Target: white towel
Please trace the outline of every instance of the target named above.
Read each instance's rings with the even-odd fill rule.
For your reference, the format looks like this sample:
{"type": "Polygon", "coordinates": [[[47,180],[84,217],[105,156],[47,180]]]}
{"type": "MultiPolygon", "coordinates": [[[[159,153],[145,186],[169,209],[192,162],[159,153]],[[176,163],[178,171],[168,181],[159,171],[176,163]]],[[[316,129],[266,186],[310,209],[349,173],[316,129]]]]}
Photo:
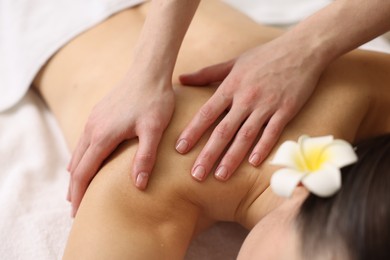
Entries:
{"type": "MultiPolygon", "coordinates": [[[[13,108],[0,114],[0,259],[25,260],[35,259],[44,260],[60,259],[71,224],[70,208],[65,199],[68,182],[68,173],[64,170],[70,156],[61,133],[53,117],[45,106],[31,89],[27,95],[13,108]]],[[[229,259],[234,259],[245,232],[236,225],[219,225],[208,232],[194,242],[186,259],[206,259],[210,260],[229,259]]],[[[309,6],[297,8],[294,3],[304,3],[300,1],[285,0],[285,4],[279,10],[280,16],[274,16],[276,11],[272,11],[272,15],[267,15],[266,7],[272,7],[281,1],[269,0],[225,0],[238,6],[250,15],[256,17],[261,21],[266,21],[269,16],[284,23],[288,14],[292,17],[305,17],[307,13],[297,11],[313,9],[314,2],[318,2],[318,6],[324,2],[320,0],[305,0],[309,6]],[[298,12],[293,15],[289,12],[298,12]]],[[[380,39],[380,49],[390,52],[390,45],[380,39]]],[[[2,4],[4,0],[0,0],[0,20],[2,17],[2,4]]],[[[1,84],[0,95],[4,95],[1,84]]],[[[9,0],[17,3],[21,1],[9,0]]],[[[4,57],[0,53],[0,60],[4,57]]],[[[267,20],[274,23],[278,21],[267,20]]]]}
{"type": "Polygon", "coordinates": [[[69,153],[66,148],[62,135],[54,119],[42,102],[32,90],[28,93],[18,105],[4,113],[0,113],[0,240],[0,259],[54,259],[61,255],[71,223],[70,212],[70,207],[65,199],[68,180],[68,174],[64,168],[69,157],[69,153]]]}
{"type": "Polygon", "coordinates": [[[251,17],[256,21],[260,23],[274,25],[280,25],[284,26],[293,24],[301,20],[330,3],[332,0],[243,0],[239,1],[235,0],[224,0],[231,4],[251,17]]]}
{"type": "Polygon", "coordinates": [[[140,0],[49,0],[0,0],[0,7],[0,111],[4,110],[13,105],[24,95],[36,74],[43,64],[64,44],[80,33],[103,20],[112,14],[127,7],[135,5],[144,1],[140,0]]]}

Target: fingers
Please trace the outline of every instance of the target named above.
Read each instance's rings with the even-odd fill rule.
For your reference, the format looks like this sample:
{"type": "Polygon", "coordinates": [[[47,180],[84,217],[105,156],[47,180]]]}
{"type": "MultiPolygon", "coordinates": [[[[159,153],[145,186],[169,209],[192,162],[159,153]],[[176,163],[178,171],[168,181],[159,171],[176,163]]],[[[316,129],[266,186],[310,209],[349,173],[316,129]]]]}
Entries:
{"type": "Polygon", "coordinates": [[[233,65],[233,61],[230,61],[218,64],[207,67],[193,73],[185,74],[180,75],[179,78],[180,82],[184,85],[189,85],[198,86],[207,85],[224,80],[231,70],[233,65]]]}
{"type": "MultiPolygon", "coordinates": [[[[229,143],[232,139],[239,128],[241,124],[247,116],[246,110],[240,109],[232,109],[218,125],[213,132],[208,141],[196,160],[192,170],[192,175],[195,179],[199,181],[203,181],[207,176],[213,167],[215,163],[223,152],[225,148],[229,143]]],[[[223,172],[224,168],[221,168],[219,174],[220,176],[227,175],[227,172],[223,172]]]]}
{"type": "MultiPolygon", "coordinates": [[[[70,194],[72,206],[72,217],[74,217],[80,204],[82,198],[90,182],[94,176],[96,171],[93,171],[86,166],[87,164],[82,161],[88,161],[92,159],[93,155],[90,150],[91,149],[87,150],[80,163],[72,175],[71,183],[70,186],[71,190],[70,194]]],[[[98,167],[93,167],[96,168],[98,167]]]]}
{"type": "Polygon", "coordinates": [[[72,204],[72,212],[71,214],[73,218],[75,215],[75,211],[77,210],[78,206],[76,208],[73,206],[74,202],[72,200],[72,191],[73,175],[83,156],[86,152],[89,146],[89,138],[86,138],[86,134],[84,133],[78,142],[78,143],[73,153],[70,161],[67,167],[67,169],[70,174],[70,178],[69,182],[67,195],[66,199],[72,204]]]}
{"type": "Polygon", "coordinates": [[[268,119],[268,114],[252,113],[241,127],[235,137],[233,142],[219,164],[215,172],[215,177],[219,180],[224,181],[228,180],[241,163],[256,139],[264,123],[268,119]]]}
{"type": "Polygon", "coordinates": [[[136,153],[133,160],[133,169],[132,173],[133,179],[137,188],[144,190],[146,187],[156,159],[157,149],[163,133],[161,129],[156,129],[152,130],[148,130],[141,135],[139,135],[139,145],[136,153]]]}
{"type": "Polygon", "coordinates": [[[180,153],[185,153],[189,151],[193,147],[203,134],[215,121],[226,109],[230,104],[231,100],[226,98],[217,91],[209,100],[206,104],[204,104],[185,129],[180,136],[176,144],[176,150],[180,153]]]}
{"type": "Polygon", "coordinates": [[[90,143],[89,141],[89,137],[87,137],[85,133],[84,133],[78,142],[78,143],[75,150],[74,151],[70,162],[67,168],[70,173],[74,172],[74,171],[81,160],[81,159],[85,153],[88,148],[90,143]]]}
{"type": "Polygon", "coordinates": [[[260,165],[269,154],[274,146],[277,142],[284,128],[293,116],[283,112],[279,110],[273,115],[268,123],[265,128],[259,141],[254,148],[249,158],[249,162],[254,166],[260,165]]]}
{"type": "MultiPolygon", "coordinates": [[[[97,172],[103,162],[112,152],[118,145],[118,141],[114,139],[106,138],[99,138],[100,141],[91,142],[87,149],[83,155],[81,155],[81,158],[75,168],[71,173],[71,180],[70,189],[71,187],[70,197],[72,204],[72,216],[74,216],[80,204],[82,198],[89,184],[97,172]]],[[[76,154],[79,153],[76,149],[76,154]]]]}
{"type": "MultiPolygon", "coordinates": [[[[239,129],[232,143],[216,169],[214,174],[217,179],[223,181],[228,180],[241,163],[258,136],[264,124],[270,117],[271,110],[261,112],[253,112],[246,120],[244,124],[240,127],[241,122],[245,120],[246,114],[235,114],[231,111],[225,118],[216,128],[205,147],[200,154],[196,161],[192,170],[192,175],[196,180],[201,181],[205,179],[229,142],[239,127],[239,129]]],[[[285,113],[279,110],[272,116],[264,130],[259,141],[254,148],[249,160],[252,165],[257,166],[266,158],[278,140],[285,126],[293,116],[291,113],[285,113]]]]}

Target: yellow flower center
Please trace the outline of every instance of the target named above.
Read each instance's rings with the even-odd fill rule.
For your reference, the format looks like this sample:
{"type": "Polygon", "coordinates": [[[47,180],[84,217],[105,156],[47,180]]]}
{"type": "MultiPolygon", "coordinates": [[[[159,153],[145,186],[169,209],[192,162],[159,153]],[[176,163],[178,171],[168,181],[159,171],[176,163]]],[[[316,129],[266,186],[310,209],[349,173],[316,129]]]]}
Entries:
{"type": "Polygon", "coordinates": [[[317,146],[319,147],[314,147],[307,151],[305,151],[305,154],[298,154],[295,158],[296,163],[298,167],[298,170],[309,173],[314,172],[320,169],[325,162],[329,160],[329,153],[325,150],[324,152],[324,147],[323,147],[317,146]]]}

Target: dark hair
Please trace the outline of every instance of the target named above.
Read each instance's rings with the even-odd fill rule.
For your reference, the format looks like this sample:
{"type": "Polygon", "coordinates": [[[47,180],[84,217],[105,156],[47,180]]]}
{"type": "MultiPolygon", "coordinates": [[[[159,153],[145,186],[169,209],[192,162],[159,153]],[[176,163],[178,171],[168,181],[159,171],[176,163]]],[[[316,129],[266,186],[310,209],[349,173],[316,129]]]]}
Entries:
{"type": "Polygon", "coordinates": [[[303,203],[297,216],[296,222],[301,239],[301,246],[304,259],[322,259],[328,255],[330,259],[363,259],[371,260],[390,259],[390,133],[363,142],[357,145],[356,150],[358,157],[358,162],[342,169],[342,186],[339,192],[329,198],[321,198],[311,194],[303,203]]]}

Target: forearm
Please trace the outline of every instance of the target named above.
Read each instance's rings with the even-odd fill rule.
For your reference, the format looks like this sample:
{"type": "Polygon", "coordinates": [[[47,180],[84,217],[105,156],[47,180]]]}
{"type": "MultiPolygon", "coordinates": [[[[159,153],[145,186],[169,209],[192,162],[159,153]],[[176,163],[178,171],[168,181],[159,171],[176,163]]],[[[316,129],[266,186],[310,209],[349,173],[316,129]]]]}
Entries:
{"type": "Polygon", "coordinates": [[[313,56],[315,62],[318,62],[320,66],[327,66],[331,61],[349,51],[384,33],[390,29],[390,1],[376,0],[338,0],[303,21],[288,32],[285,36],[291,44],[300,45],[302,51],[307,52],[302,55],[308,55],[313,56]]]}
{"type": "Polygon", "coordinates": [[[173,70],[182,41],[190,24],[194,14],[199,4],[200,0],[153,0],[135,50],[133,62],[139,68],[148,72],[148,74],[160,77],[167,77],[171,80],[173,70]]]}

